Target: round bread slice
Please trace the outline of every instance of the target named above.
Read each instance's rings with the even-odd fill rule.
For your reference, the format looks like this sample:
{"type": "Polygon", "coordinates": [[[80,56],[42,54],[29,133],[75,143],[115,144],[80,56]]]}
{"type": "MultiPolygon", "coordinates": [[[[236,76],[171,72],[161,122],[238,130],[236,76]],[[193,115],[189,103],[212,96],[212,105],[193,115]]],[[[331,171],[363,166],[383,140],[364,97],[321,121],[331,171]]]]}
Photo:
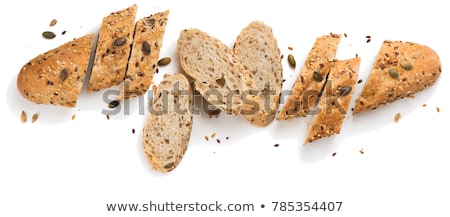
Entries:
{"type": "Polygon", "coordinates": [[[258,126],[267,126],[275,119],[275,115],[278,109],[280,97],[282,89],[282,71],[281,56],[277,41],[275,38],[271,28],[264,23],[259,21],[254,21],[244,28],[239,35],[233,48],[234,53],[240,58],[241,62],[250,74],[248,75],[252,78],[256,85],[257,94],[261,97],[262,102],[257,113],[253,115],[246,115],[245,118],[252,124],[258,126]]]}
{"type": "Polygon", "coordinates": [[[49,104],[70,107],[75,107],[79,95],[81,91],[86,74],[90,55],[94,39],[93,33],[64,44],[59,47],[38,56],[31,60],[22,67],[17,79],[17,87],[22,96],[28,100],[38,104],[49,104]]]}
{"type": "Polygon", "coordinates": [[[155,170],[163,172],[169,172],[178,166],[187,148],[191,133],[193,117],[192,113],[193,105],[193,97],[191,88],[189,82],[185,76],[181,74],[169,75],[166,74],[163,80],[154,90],[153,100],[150,106],[150,111],[149,118],[143,130],[144,151],[151,165],[155,170]]]}

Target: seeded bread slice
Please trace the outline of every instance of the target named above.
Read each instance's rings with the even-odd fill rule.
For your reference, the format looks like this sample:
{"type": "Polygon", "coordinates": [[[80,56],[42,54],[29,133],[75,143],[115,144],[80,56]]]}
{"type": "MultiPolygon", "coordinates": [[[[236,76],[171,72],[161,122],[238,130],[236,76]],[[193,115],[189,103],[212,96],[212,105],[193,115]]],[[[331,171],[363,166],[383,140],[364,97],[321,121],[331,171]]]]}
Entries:
{"type": "Polygon", "coordinates": [[[166,74],[162,82],[155,88],[149,118],[143,130],[143,137],[145,153],[150,163],[154,169],[163,172],[168,172],[174,169],[180,162],[187,148],[191,133],[193,117],[192,113],[193,103],[193,97],[189,82],[185,76],[181,74],[170,75],[166,74]]]}
{"type": "Polygon", "coordinates": [[[95,57],[89,83],[87,87],[87,92],[92,92],[107,88],[119,84],[124,79],[129,58],[135,25],[135,19],[137,7],[138,6],[134,5],[133,6],[110,14],[103,19],[99,34],[95,57]]]}
{"type": "Polygon", "coordinates": [[[349,106],[353,94],[354,86],[357,80],[360,62],[360,58],[354,58],[354,59],[338,61],[333,62],[325,85],[325,89],[322,94],[317,109],[318,113],[312,117],[307,135],[304,143],[312,142],[324,137],[328,137],[332,135],[340,133],[342,124],[349,106]]]}
{"type": "Polygon", "coordinates": [[[392,41],[384,41],[376,58],[376,61],[359,97],[356,101],[355,105],[354,114],[375,109],[389,103],[401,98],[412,95],[424,89],[429,86],[434,84],[441,74],[441,63],[439,57],[435,51],[426,46],[410,42],[392,41]]]}
{"type": "Polygon", "coordinates": [[[240,58],[241,62],[249,72],[249,75],[253,80],[256,85],[256,89],[262,100],[262,104],[259,107],[259,111],[253,115],[246,115],[245,118],[251,123],[258,126],[266,126],[274,120],[276,112],[278,109],[282,86],[282,71],[281,56],[277,41],[274,36],[271,28],[262,22],[258,21],[254,21],[244,28],[239,35],[233,48],[234,53],[240,58]]]}
{"type": "Polygon", "coordinates": [[[90,34],[64,44],[59,47],[49,51],[36,57],[23,66],[17,78],[17,87],[20,93],[28,100],[40,104],[49,104],[70,107],[75,107],[79,95],[81,91],[86,74],[91,50],[94,39],[94,34],[90,34]]]}
{"type": "Polygon", "coordinates": [[[302,68],[292,88],[292,91],[278,115],[276,120],[289,120],[296,117],[305,117],[315,105],[330,69],[330,66],[334,59],[340,40],[341,36],[337,34],[330,34],[317,38],[311,50],[308,55],[302,68]]]}
{"type": "Polygon", "coordinates": [[[126,99],[139,96],[146,93],[151,83],[156,70],[156,66],[162,44],[169,13],[169,10],[162,12],[140,19],[136,24],[131,54],[126,74],[122,91],[119,95],[119,99],[126,99]]]}
{"type": "Polygon", "coordinates": [[[180,32],[180,36],[177,42],[177,48],[179,55],[182,68],[194,81],[195,87],[209,103],[231,114],[253,115],[257,111],[260,104],[260,99],[251,92],[257,89],[249,73],[244,67],[235,53],[223,43],[217,39],[197,29],[187,29],[180,32]]]}

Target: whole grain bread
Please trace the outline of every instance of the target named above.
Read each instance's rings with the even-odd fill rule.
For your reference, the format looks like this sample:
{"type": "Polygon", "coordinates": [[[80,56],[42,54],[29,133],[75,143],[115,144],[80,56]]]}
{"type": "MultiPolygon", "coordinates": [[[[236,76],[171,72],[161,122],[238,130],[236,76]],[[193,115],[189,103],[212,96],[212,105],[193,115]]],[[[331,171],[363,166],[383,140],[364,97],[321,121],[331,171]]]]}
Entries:
{"type": "Polygon", "coordinates": [[[302,68],[292,88],[292,92],[289,96],[284,105],[277,116],[277,120],[289,120],[296,117],[304,117],[313,109],[328,75],[331,64],[334,60],[341,36],[337,34],[332,34],[323,36],[317,38],[311,50],[308,55],[302,68]]]}
{"type": "Polygon", "coordinates": [[[193,97],[189,82],[185,76],[181,74],[170,75],[166,74],[163,80],[154,91],[149,118],[143,130],[143,140],[145,153],[152,167],[156,170],[163,172],[168,172],[174,169],[180,162],[187,148],[191,133],[193,117],[192,113],[193,103],[193,97]]]}
{"type": "Polygon", "coordinates": [[[139,20],[136,24],[132,49],[124,82],[122,91],[119,95],[119,99],[126,99],[139,96],[146,93],[152,81],[161,48],[169,13],[168,9],[167,11],[157,13],[139,20]]]}
{"type": "Polygon", "coordinates": [[[328,137],[334,134],[340,134],[342,124],[352,98],[354,88],[358,75],[360,62],[360,58],[355,58],[353,59],[337,61],[332,63],[328,78],[317,108],[317,114],[313,116],[310,122],[308,132],[304,143],[312,142],[324,137],[328,137]]]}
{"type": "Polygon", "coordinates": [[[195,87],[209,103],[231,114],[253,115],[258,111],[261,99],[252,92],[257,88],[248,71],[244,67],[235,53],[222,42],[206,33],[196,29],[187,29],[181,31],[180,36],[177,42],[177,48],[181,65],[183,69],[194,81],[195,87]]]}
{"type": "Polygon", "coordinates": [[[127,66],[132,44],[135,25],[135,21],[137,6],[134,5],[130,7],[110,14],[103,19],[99,34],[95,57],[89,83],[87,87],[87,92],[91,92],[96,91],[120,84],[125,76],[127,66]]]}
{"type": "Polygon", "coordinates": [[[375,109],[401,98],[412,95],[424,89],[429,86],[434,84],[441,74],[441,63],[439,57],[435,51],[426,46],[411,42],[391,41],[384,41],[376,58],[376,61],[359,97],[356,101],[353,113],[355,114],[366,111],[375,109]]]}
{"type": "Polygon", "coordinates": [[[94,40],[94,34],[92,33],[71,41],[38,56],[31,60],[22,67],[17,79],[17,87],[22,96],[28,100],[38,104],[47,104],[58,105],[68,107],[75,107],[77,102],[78,97],[81,91],[86,74],[90,55],[94,40]]]}
{"type": "Polygon", "coordinates": [[[233,49],[234,53],[238,56],[245,68],[249,71],[249,75],[253,80],[256,86],[257,95],[261,97],[262,101],[256,114],[252,115],[246,115],[245,117],[251,124],[259,126],[266,126],[272,122],[278,109],[280,97],[282,89],[282,82],[283,78],[282,71],[281,56],[277,41],[273,33],[271,28],[264,23],[259,21],[254,21],[242,30],[235,43],[233,49]]]}

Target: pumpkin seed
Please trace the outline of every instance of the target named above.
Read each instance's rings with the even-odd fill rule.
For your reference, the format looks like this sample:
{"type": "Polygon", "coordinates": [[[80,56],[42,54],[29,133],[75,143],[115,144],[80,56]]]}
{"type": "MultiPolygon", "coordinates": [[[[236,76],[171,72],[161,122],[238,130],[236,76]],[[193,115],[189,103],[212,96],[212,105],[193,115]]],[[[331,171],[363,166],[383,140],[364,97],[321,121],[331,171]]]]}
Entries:
{"type": "Polygon", "coordinates": [[[400,64],[403,69],[407,70],[411,70],[413,67],[411,63],[407,61],[402,61],[400,64]]]}
{"type": "Polygon", "coordinates": [[[33,113],[32,119],[32,123],[33,123],[37,120],[39,115],[36,113],[34,115],[33,113]]]}
{"type": "Polygon", "coordinates": [[[51,20],[50,25],[50,27],[55,26],[57,24],[57,20],[56,19],[52,19],[54,20],[51,20]]]}
{"type": "Polygon", "coordinates": [[[144,55],[148,56],[150,54],[151,50],[150,44],[148,42],[144,41],[142,45],[142,51],[144,55]]]}
{"type": "Polygon", "coordinates": [[[22,111],[21,114],[21,122],[24,123],[27,121],[27,117],[25,111],[22,111]]]}
{"type": "Polygon", "coordinates": [[[399,75],[396,69],[392,68],[390,68],[389,71],[388,71],[391,77],[396,79],[397,77],[398,79],[399,75]]]}
{"type": "Polygon", "coordinates": [[[120,102],[116,100],[112,101],[108,104],[109,109],[110,108],[115,108],[120,105],[120,102]]]}
{"type": "Polygon", "coordinates": [[[163,57],[165,58],[160,59],[157,64],[159,65],[157,66],[164,66],[168,65],[171,61],[172,60],[168,57],[163,57]]]}
{"type": "Polygon", "coordinates": [[[313,75],[313,79],[318,82],[322,82],[323,81],[323,77],[322,74],[316,71],[314,71],[313,75]]]}
{"type": "Polygon", "coordinates": [[[145,22],[146,25],[149,26],[153,26],[155,23],[155,19],[151,18],[150,19],[146,19],[145,22]]]}
{"type": "Polygon", "coordinates": [[[113,42],[114,47],[115,46],[118,47],[124,45],[126,43],[127,39],[126,37],[121,37],[117,39],[113,42]]]}
{"type": "Polygon", "coordinates": [[[338,88],[339,94],[341,96],[345,96],[349,94],[351,92],[352,88],[351,86],[344,86],[346,87],[342,87],[338,88]]]}
{"type": "Polygon", "coordinates": [[[288,62],[291,67],[295,68],[296,66],[296,62],[294,56],[291,54],[289,54],[288,57],[288,62]]]}
{"type": "Polygon", "coordinates": [[[42,34],[42,36],[46,39],[52,39],[56,37],[55,33],[54,33],[50,31],[44,31],[42,34]]]}
{"type": "Polygon", "coordinates": [[[68,75],[68,73],[67,69],[63,69],[60,74],[61,83],[62,82],[63,82],[67,79],[68,75]]]}

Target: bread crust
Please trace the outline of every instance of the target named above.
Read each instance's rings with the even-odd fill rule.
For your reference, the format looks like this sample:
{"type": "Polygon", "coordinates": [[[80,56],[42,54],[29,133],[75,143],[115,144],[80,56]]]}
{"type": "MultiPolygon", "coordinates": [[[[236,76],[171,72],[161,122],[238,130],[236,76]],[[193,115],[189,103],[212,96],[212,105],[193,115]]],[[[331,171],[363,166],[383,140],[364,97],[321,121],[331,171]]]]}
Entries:
{"type": "Polygon", "coordinates": [[[48,104],[69,107],[75,107],[85,79],[91,51],[94,39],[94,33],[79,38],[39,55],[24,65],[20,71],[17,80],[17,88],[23,97],[32,102],[39,104],[48,104]]]}
{"type": "Polygon", "coordinates": [[[315,105],[330,69],[330,65],[334,60],[341,36],[337,34],[332,34],[323,36],[317,38],[311,50],[308,55],[302,68],[292,88],[292,92],[289,96],[284,105],[277,116],[277,120],[289,120],[296,117],[305,117],[315,105]],[[315,76],[314,73],[320,73],[315,76]]]}
{"type": "Polygon", "coordinates": [[[441,74],[441,63],[439,57],[435,51],[426,46],[411,42],[393,41],[384,41],[376,58],[374,65],[359,97],[356,101],[353,113],[355,114],[375,109],[381,107],[386,104],[405,97],[410,96],[434,84],[441,74]],[[392,76],[392,74],[396,74],[399,76],[392,76]]]}
{"type": "Polygon", "coordinates": [[[337,61],[332,63],[328,78],[317,108],[318,113],[312,117],[307,135],[305,141],[307,143],[315,141],[321,138],[328,137],[334,134],[339,134],[341,130],[341,127],[350,103],[353,93],[358,74],[360,62],[360,58],[355,58],[353,59],[337,61]]]}
{"type": "Polygon", "coordinates": [[[168,10],[157,13],[139,20],[136,24],[132,49],[124,82],[122,91],[119,95],[119,99],[126,99],[139,96],[146,93],[151,83],[157,67],[157,63],[162,45],[166,26],[169,14],[168,10]]]}
{"type": "Polygon", "coordinates": [[[123,81],[125,75],[132,44],[135,25],[135,21],[137,6],[135,5],[130,7],[110,14],[103,19],[99,34],[94,61],[89,83],[87,87],[87,92],[98,91],[119,84],[123,81]]]}

